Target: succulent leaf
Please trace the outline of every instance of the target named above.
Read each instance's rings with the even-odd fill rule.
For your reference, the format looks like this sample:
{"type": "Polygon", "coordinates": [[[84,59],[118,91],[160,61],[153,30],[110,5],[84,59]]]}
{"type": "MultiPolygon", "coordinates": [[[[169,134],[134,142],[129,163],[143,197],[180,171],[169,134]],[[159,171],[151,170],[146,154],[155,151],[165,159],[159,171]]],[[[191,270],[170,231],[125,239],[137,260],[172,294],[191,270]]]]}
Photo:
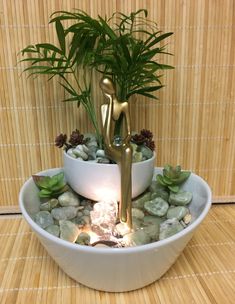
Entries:
{"type": "Polygon", "coordinates": [[[48,176],[41,176],[33,175],[33,179],[35,183],[39,189],[39,197],[42,198],[55,198],[57,197],[64,192],[68,190],[68,186],[64,180],[64,174],[65,173],[61,172],[60,173],[50,177],[48,176]]]}
{"type": "Polygon", "coordinates": [[[189,171],[181,171],[181,167],[182,166],[178,165],[175,167],[172,166],[168,164],[166,164],[163,169],[163,175],[158,174],[157,177],[157,182],[162,185],[168,188],[168,190],[173,191],[171,192],[177,193],[179,190],[179,185],[186,181],[189,176],[190,176],[191,172],[189,171]]]}

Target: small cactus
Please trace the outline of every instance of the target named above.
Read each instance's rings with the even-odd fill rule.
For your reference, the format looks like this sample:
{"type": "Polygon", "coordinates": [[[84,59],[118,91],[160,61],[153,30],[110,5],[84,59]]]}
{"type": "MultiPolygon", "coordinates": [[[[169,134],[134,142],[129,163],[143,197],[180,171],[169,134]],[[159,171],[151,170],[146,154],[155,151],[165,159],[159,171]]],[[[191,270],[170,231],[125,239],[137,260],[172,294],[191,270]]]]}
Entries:
{"type": "Polygon", "coordinates": [[[158,174],[156,178],[158,183],[166,187],[171,191],[175,193],[177,193],[179,190],[179,185],[186,181],[190,175],[192,173],[189,171],[181,171],[181,166],[177,165],[179,166],[174,167],[170,165],[165,165],[163,171],[163,175],[159,174],[158,174]]]}
{"type": "Polygon", "coordinates": [[[33,175],[32,177],[35,183],[39,189],[39,197],[42,198],[57,198],[59,195],[68,190],[68,186],[64,180],[64,173],[62,172],[60,173],[55,175],[50,177],[51,176],[45,176],[33,175]]]}

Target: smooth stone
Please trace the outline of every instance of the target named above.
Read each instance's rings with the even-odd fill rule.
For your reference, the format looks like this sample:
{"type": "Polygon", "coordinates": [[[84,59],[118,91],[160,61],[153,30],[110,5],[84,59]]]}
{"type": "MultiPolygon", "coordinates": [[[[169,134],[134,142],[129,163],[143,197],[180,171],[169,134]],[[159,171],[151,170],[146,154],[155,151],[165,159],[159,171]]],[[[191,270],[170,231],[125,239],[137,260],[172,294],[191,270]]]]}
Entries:
{"type": "Polygon", "coordinates": [[[90,236],[89,234],[85,232],[81,232],[78,236],[76,240],[76,243],[82,245],[89,245],[90,241],[90,236]]]}
{"type": "Polygon", "coordinates": [[[149,159],[153,157],[153,151],[149,148],[143,145],[139,147],[140,151],[145,159],[149,159]]]}
{"type": "Polygon", "coordinates": [[[51,199],[47,202],[41,204],[40,206],[40,210],[45,211],[50,211],[58,205],[59,203],[57,199],[53,198],[54,199],[51,199]]]}
{"type": "Polygon", "coordinates": [[[60,238],[64,240],[71,241],[69,242],[74,242],[76,241],[80,231],[77,226],[77,225],[73,223],[70,221],[64,220],[62,220],[59,222],[60,226],[60,238]]]}
{"type": "Polygon", "coordinates": [[[176,218],[180,221],[180,220],[184,218],[186,214],[190,213],[189,212],[188,208],[187,208],[183,206],[175,206],[177,207],[169,208],[167,214],[167,219],[176,218]]]}
{"type": "Polygon", "coordinates": [[[144,217],[144,212],[141,210],[137,208],[132,208],[132,217],[142,220],[144,217]]]}
{"type": "Polygon", "coordinates": [[[144,204],[145,202],[150,200],[151,194],[150,192],[147,192],[139,196],[135,199],[132,202],[132,207],[140,209],[144,209],[144,204]]]}
{"type": "Polygon", "coordinates": [[[83,220],[85,224],[90,224],[91,221],[90,216],[88,216],[84,215],[83,217],[82,215],[82,220],[83,220]]]}
{"type": "Polygon", "coordinates": [[[107,158],[100,157],[98,158],[97,159],[97,163],[104,164],[110,164],[110,160],[107,158]]]}
{"type": "Polygon", "coordinates": [[[159,240],[162,240],[174,235],[179,232],[183,230],[184,228],[176,218],[172,218],[174,219],[169,219],[163,222],[160,226],[159,240]]]}
{"type": "Polygon", "coordinates": [[[52,215],[51,216],[50,212],[46,211],[39,211],[36,215],[35,213],[34,219],[36,223],[37,224],[42,228],[44,229],[49,226],[54,224],[54,221],[52,215]]]}
{"type": "Polygon", "coordinates": [[[162,189],[158,189],[154,191],[151,195],[151,200],[155,199],[156,197],[160,197],[166,201],[170,200],[169,199],[169,193],[166,191],[162,189]]]}
{"type": "Polygon", "coordinates": [[[143,157],[142,152],[139,152],[135,151],[132,156],[132,162],[135,162],[133,163],[137,162],[141,162],[143,159],[143,157]]]}
{"type": "Polygon", "coordinates": [[[45,228],[45,230],[49,233],[57,237],[59,237],[60,233],[60,229],[58,225],[51,225],[45,228]]]}
{"type": "Polygon", "coordinates": [[[83,215],[88,216],[90,215],[90,211],[86,209],[83,211],[83,215]]]}
{"type": "Polygon", "coordinates": [[[69,207],[64,207],[56,208],[52,209],[51,214],[54,219],[59,220],[66,220],[73,219],[77,214],[77,208],[72,206],[67,206],[69,207]]]}
{"type": "Polygon", "coordinates": [[[160,226],[161,223],[165,221],[165,219],[163,218],[151,215],[148,215],[144,217],[143,220],[143,224],[145,225],[152,224],[160,226]]]}
{"type": "Polygon", "coordinates": [[[185,191],[180,191],[182,192],[174,193],[171,192],[169,198],[169,203],[178,206],[183,206],[189,204],[191,201],[193,196],[191,192],[185,191]]]}
{"type": "Polygon", "coordinates": [[[73,153],[76,157],[81,158],[84,160],[87,160],[88,158],[88,154],[83,151],[76,149],[75,150],[74,148],[73,153]]]}
{"type": "Polygon", "coordinates": [[[106,155],[105,156],[105,151],[101,149],[98,149],[96,152],[96,156],[99,157],[103,157],[103,159],[106,155]]]}
{"type": "Polygon", "coordinates": [[[70,157],[75,158],[76,158],[76,156],[73,152],[74,148],[73,150],[72,148],[68,150],[67,153],[70,157]]]}
{"type": "Polygon", "coordinates": [[[124,235],[123,240],[124,244],[126,244],[128,246],[135,246],[147,244],[151,242],[151,239],[149,235],[147,234],[142,230],[138,230],[131,233],[124,235]]]}
{"type": "Polygon", "coordinates": [[[80,205],[80,201],[77,195],[71,192],[67,191],[65,192],[61,195],[58,198],[58,200],[61,206],[65,207],[70,206],[78,206],[80,205]]]}
{"type": "Polygon", "coordinates": [[[122,236],[126,235],[126,234],[130,233],[130,229],[126,223],[119,222],[121,223],[116,224],[115,228],[117,233],[122,236]]]}
{"type": "Polygon", "coordinates": [[[143,227],[143,231],[150,237],[152,241],[157,241],[159,237],[159,232],[160,226],[156,224],[150,224],[145,227],[143,227]]]}
{"type": "Polygon", "coordinates": [[[158,197],[153,200],[145,202],[144,207],[145,210],[151,215],[153,215],[161,217],[165,215],[166,214],[169,207],[169,205],[166,201],[159,197],[158,197]]]}

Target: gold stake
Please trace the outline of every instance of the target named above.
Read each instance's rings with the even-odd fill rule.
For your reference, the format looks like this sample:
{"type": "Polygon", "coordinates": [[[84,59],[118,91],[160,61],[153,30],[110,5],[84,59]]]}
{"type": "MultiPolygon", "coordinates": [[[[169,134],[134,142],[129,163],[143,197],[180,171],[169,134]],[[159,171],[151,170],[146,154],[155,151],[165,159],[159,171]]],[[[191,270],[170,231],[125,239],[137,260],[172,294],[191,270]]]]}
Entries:
{"type": "Polygon", "coordinates": [[[127,101],[122,102],[117,99],[114,85],[111,79],[107,77],[101,79],[100,86],[104,95],[108,100],[108,104],[103,104],[101,107],[101,111],[103,130],[103,136],[106,155],[117,163],[119,167],[121,176],[121,190],[119,210],[119,217],[122,222],[126,222],[130,229],[132,226],[131,205],[132,183],[131,173],[132,159],[132,148],[130,144],[131,134],[130,117],[129,106],[127,101]],[[114,145],[114,122],[118,120],[122,113],[125,123],[125,131],[122,139],[119,145],[114,145]]]}

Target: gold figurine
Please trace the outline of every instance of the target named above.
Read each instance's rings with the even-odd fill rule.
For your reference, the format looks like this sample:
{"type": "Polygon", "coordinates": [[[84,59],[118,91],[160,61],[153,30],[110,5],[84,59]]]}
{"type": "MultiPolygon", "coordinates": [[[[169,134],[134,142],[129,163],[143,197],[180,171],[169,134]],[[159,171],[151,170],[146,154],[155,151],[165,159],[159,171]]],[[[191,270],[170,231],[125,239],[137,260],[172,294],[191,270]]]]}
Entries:
{"type": "Polygon", "coordinates": [[[132,181],[131,177],[132,155],[132,148],[130,144],[131,134],[130,117],[129,106],[127,101],[122,102],[117,99],[116,95],[116,91],[113,83],[111,79],[107,77],[101,79],[100,86],[104,95],[108,99],[108,103],[101,106],[101,112],[103,128],[103,136],[104,140],[105,152],[107,155],[109,157],[117,163],[120,169],[121,179],[121,190],[119,210],[119,217],[122,222],[126,222],[130,229],[132,227],[131,208],[132,181]],[[122,113],[125,124],[125,128],[123,131],[121,142],[119,145],[115,145],[114,140],[114,124],[119,118],[122,113]]]}

